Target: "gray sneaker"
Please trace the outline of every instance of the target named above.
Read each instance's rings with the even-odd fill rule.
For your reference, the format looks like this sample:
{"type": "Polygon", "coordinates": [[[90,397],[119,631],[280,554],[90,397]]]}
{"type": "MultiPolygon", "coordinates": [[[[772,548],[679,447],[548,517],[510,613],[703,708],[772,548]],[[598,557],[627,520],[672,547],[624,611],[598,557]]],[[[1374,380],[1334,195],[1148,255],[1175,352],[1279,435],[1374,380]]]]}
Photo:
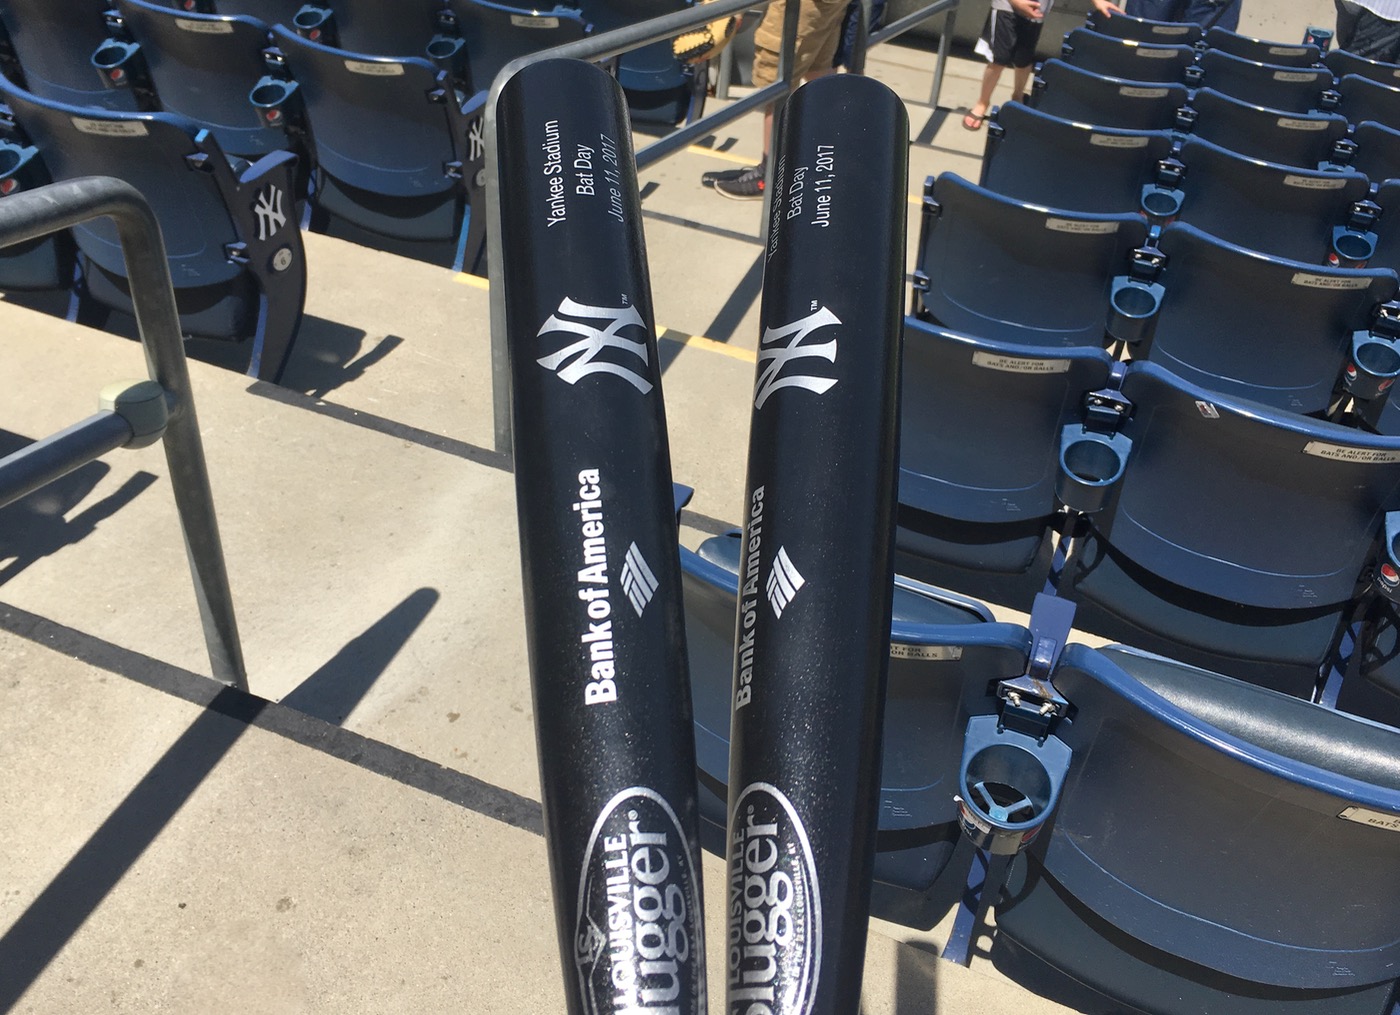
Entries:
{"type": "Polygon", "coordinates": [[[765,187],[764,169],[761,165],[748,168],[732,179],[717,181],[714,186],[716,192],[728,198],[739,200],[755,200],[762,199],[765,187]]]}
{"type": "Polygon", "coordinates": [[[719,181],[728,181],[736,179],[747,171],[749,167],[717,171],[708,171],[702,174],[701,180],[702,186],[713,188],[719,181]]]}

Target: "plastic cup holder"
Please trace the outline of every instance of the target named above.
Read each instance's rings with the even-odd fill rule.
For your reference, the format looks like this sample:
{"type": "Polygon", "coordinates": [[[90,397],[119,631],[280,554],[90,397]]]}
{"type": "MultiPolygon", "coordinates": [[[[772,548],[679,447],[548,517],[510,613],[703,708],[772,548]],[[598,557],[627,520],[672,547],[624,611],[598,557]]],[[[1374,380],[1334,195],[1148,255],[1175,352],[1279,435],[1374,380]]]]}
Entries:
{"type": "Polygon", "coordinates": [[[288,84],[283,82],[264,82],[259,84],[250,92],[250,100],[256,107],[265,108],[279,106],[286,101],[292,90],[288,84]]]}
{"type": "Polygon", "coordinates": [[[1400,373],[1400,348],[1392,341],[1363,332],[1353,336],[1350,360],[1345,369],[1343,378],[1346,391],[1356,400],[1369,401],[1387,395],[1400,373]]]}
{"type": "Polygon", "coordinates": [[[1060,472],[1057,482],[1057,493],[1062,503],[1076,511],[1092,513],[1101,509],[1107,501],[1110,490],[1121,477],[1126,467],[1131,442],[1124,436],[1090,432],[1073,425],[1062,434],[1060,456],[1060,472]]]}
{"type": "Polygon", "coordinates": [[[1180,211],[1182,202],[1180,194],[1176,191],[1157,188],[1146,188],[1142,194],[1141,205],[1144,212],[1149,216],[1159,219],[1169,219],[1175,217],[1180,211]]]}
{"type": "Polygon", "coordinates": [[[1113,291],[1111,302],[1116,313],[1135,319],[1143,318],[1155,313],[1159,305],[1159,301],[1153,292],[1145,286],[1127,284],[1113,291]]]}
{"type": "Polygon", "coordinates": [[[1375,239],[1369,235],[1339,228],[1333,235],[1333,249],[1343,265],[1356,266],[1363,265],[1369,261],[1375,250],[1375,239]]]}
{"type": "Polygon", "coordinates": [[[100,70],[109,71],[120,68],[131,56],[137,48],[134,44],[129,44],[114,40],[100,46],[94,53],[91,59],[93,65],[100,70]]]}
{"type": "Polygon", "coordinates": [[[1355,350],[1355,357],[1358,367],[1370,373],[1383,377],[1393,377],[1400,376],[1400,351],[1392,342],[1383,340],[1372,340],[1359,343],[1355,350]]]}
{"type": "Polygon", "coordinates": [[[464,40],[443,35],[436,35],[430,40],[426,50],[428,56],[435,60],[443,60],[453,57],[461,48],[464,40]]]}
{"type": "Polygon", "coordinates": [[[1146,283],[1123,277],[1114,280],[1110,293],[1110,309],[1107,322],[1107,333],[1115,340],[1137,345],[1150,338],[1155,328],[1155,321],[1164,293],[1163,287],[1156,283],[1146,283]]]}
{"type": "Polygon", "coordinates": [[[968,745],[963,754],[959,787],[961,827],[977,847],[1002,855],[1017,853],[1031,841],[1049,817],[1057,802],[1070,757],[1068,748],[1052,737],[1041,744],[1028,736],[997,730],[995,715],[971,718],[967,731],[968,745]]]}
{"type": "Polygon", "coordinates": [[[329,12],[325,9],[312,6],[304,6],[297,11],[293,18],[293,24],[295,28],[306,31],[322,28],[327,18],[329,12]]]}
{"type": "Polygon", "coordinates": [[[24,160],[18,150],[8,147],[0,147],[0,177],[8,176],[14,172],[23,164],[24,160]]]}

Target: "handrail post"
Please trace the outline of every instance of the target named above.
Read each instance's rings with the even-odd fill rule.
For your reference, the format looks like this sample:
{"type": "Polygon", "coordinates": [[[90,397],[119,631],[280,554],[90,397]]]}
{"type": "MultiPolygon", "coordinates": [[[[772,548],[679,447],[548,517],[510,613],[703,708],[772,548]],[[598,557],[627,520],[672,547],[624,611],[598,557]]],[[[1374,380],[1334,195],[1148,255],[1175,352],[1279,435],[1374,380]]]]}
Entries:
{"type": "Polygon", "coordinates": [[[131,297],[150,377],[163,388],[169,407],[168,423],[162,438],[213,675],[219,681],[245,691],[248,683],[195,408],[165,247],[156,217],[141,193],[129,184],[111,177],[83,177],[8,196],[0,206],[0,248],[33,239],[103,216],[112,218],[116,226],[130,282],[131,297]]]}
{"type": "Polygon", "coordinates": [[[951,40],[953,36],[958,8],[956,4],[945,14],[944,27],[939,39],[936,62],[930,98],[930,107],[936,111],[939,106],[947,59],[951,40]]]}

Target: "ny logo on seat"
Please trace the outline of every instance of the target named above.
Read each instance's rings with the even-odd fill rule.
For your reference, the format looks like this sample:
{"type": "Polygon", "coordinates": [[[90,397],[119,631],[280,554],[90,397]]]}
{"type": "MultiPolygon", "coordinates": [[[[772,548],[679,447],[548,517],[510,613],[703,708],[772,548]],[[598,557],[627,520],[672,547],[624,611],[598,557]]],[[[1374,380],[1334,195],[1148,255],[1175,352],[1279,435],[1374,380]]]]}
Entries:
{"type": "Polygon", "coordinates": [[[803,318],[788,325],[775,328],[764,328],[759,355],[759,369],[755,389],[755,409],[761,409],[773,391],[787,387],[800,387],[822,395],[838,382],[835,378],[805,375],[791,372],[783,376],[784,369],[793,361],[815,357],[834,363],[837,355],[837,343],[834,338],[824,343],[803,344],[808,335],[824,327],[842,323],[827,307],[823,306],[803,318]]]}
{"type": "Polygon", "coordinates": [[[645,395],[653,385],[645,375],[625,363],[612,362],[600,358],[606,350],[613,349],[638,358],[644,366],[649,363],[645,323],[634,305],[615,308],[582,304],[565,296],[556,312],[545,321],[536,337],[555,332],[574,334],[582,338],[549,355],[536,360],[571,386],[587,375],[603,373],[621,377],[645,395]],[[643,337],[634,340],[619,333],[627,328],[637,328],[643,337]],[[607,322],[605,327],[600,328],[589,322],[607,322]],[[563,316],[580,319],[571,321],[563,316]]]}
{"type": "Polygon", "coordinates": [[[286,223],[287,219],[282,207],[283,194],[276,186],[271,185],[257,194],[257,199],[252,209],[257,217],[258,227],[258,239],[263,242],[279,231],[286,223]]]}

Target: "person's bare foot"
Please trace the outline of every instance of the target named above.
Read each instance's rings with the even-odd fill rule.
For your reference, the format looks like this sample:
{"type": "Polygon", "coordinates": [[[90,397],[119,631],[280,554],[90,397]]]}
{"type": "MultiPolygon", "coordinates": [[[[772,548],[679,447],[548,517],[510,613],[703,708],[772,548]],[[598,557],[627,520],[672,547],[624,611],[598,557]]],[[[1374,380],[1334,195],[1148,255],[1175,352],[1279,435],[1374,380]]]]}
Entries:
{"type": "Polygon", "coordinates": [[[981,130],[987,118],[987,105],[980,103],[976,103],[963,118],[962,124],[965,129],[971,131],[977,131],[981,130]]]}

